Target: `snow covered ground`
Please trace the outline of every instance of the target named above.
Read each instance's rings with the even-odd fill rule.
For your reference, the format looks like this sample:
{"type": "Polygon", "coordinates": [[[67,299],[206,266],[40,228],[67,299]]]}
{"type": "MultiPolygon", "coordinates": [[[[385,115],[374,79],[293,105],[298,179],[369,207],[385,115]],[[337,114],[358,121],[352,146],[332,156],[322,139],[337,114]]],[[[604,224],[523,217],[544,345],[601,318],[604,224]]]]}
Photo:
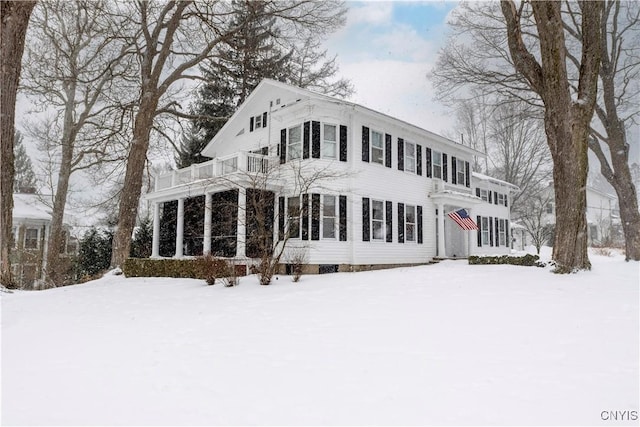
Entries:
{"type": "Polygon", "coordinates": [[[199,280],[149,279],[108,276],[87,284],[44,291],[2,294],[2,425],[98,425],[373,424],[638,425],[638,421],[612,421],[613,411],[639,411],[639,263],[627,263],[620,257],[591,256],[594,271],[560,276],[541,268],[509,266],[469,266],[465,261],[446,261],[437,265],[372,272],[306,276],[297,285],[284,275],[267,288],[259,286],[255,277],[245,277],[237,288],[209,287],[199,280]]]}

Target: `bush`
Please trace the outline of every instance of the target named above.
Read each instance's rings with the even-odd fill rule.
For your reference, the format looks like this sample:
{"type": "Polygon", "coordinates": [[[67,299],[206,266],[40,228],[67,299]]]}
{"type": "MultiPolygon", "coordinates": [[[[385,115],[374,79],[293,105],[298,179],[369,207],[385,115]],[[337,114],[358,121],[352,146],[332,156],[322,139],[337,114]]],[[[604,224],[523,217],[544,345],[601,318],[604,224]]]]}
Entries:
{"type": "Polygon", "coordinates": [[[517,257],[507,255],[497,256],[468,256],[468,263],[471,265],[506,264],[524,266],[546,267],[544,263],[539,262],[539,256],[537,255],[527,254],[523,256],[517,257]]]}
{"type": "Polygon", "coordinates": [[[112,248],[113,233],[110,231],[100,230],[93,226],[89,231],[87,231],[79,242],[79,249],[77,257],[77,273],[79,277],[93,277],[104,271],[108,270],[110,265],[112,248]]]}
{"type": "Polygon", "coordinates": [[[125,261],[123,271],[126,277],[161,277],[201,279],[206,281],[212,286],[217,278],[223,278],[233,276],[237,277],[237,273],[244,273],[237,268],[230,269],[230,263],[226,260],[210,256],[208,257],[200,257],[192,259],[147,259],[129,258],[125,261]]]}

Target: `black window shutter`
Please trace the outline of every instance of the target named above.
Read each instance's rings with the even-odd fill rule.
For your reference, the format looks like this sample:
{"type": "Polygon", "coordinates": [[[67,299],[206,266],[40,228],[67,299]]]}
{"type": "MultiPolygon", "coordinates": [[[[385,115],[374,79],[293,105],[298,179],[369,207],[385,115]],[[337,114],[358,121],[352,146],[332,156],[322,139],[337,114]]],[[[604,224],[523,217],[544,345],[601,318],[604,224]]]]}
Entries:
{"type": "Polygon", "coordinates": [[[404,142],[403,138],[398,138],[398,157],[397,161],[398,165],[398,170],[403,171],[404,169],[404,142]]]}
{"type": "Polygon", "coordinates": [[[477,234],[477,246],[480,247],[482,246],[482,227],[481,216],[477,216],[477,223],[478,227],[477,234]]]}
{"type": "Polygon", "coordinates": [[[286,162],[286,129],[282,129],[281,131],[280,146],[279,155],[280,153],[280,163],[282,164],[286,162]]]}
{"type": "Polygon", "coordinates": [[[278,200],[278,232],[279,240],[284,240],[285,218],[286,214],[285,209],[285,198],[281,196],[278,200]]]}
{"type": "Polygon", "coordinates": [[[491,217],[489,217],[489,222],[488,220],[489,226],[489,240],[490,246],[494,246],[494,235],[493,222],[493,218],[491,217]]]}
{"type": "Polygon", "coordinates": [[[267,112],[265,112],[263,113],[262,122],[262,127],[265,128],[267,127],[267,112]]]}
{"type": "Polygon", "coordinates": [[[468,188],[470,188],[470,166],[469,162],[465,162],[465,186],[468,188]]]}
{"type": "Polygon", "coordinates": [[[508,207],[508,203],[507,196],[505,193],[504,198],[504,206],[507,207],[508,207]]]}
{"type": "Polygon", "coordinates": [[[422,206],[417,206],[417,243],[422,245],[423,241],[423,210],[422,206]]]}
{"type": "Polygon", "coordinates": [[[476,195],[477,197],[481,197],[480,192],[480,188],[476,188],[476,195]]]}
{"type": "Polygon", "coordinates": [[[339,148],[340,152],[339,156],[339,160],[345,162],[347,161],[347,126],[341,125],[340,128],[340,137],[339,148]]]}
{"type": "Polygon", "coordinates": [[[313,121],[312,124],[312,158],[320,158],[320,121],[313,121]]]}
{"type": "Polygon", "coordinates": [[[489,203],[493,203],[492,200],[493,200],[492,197],[493,192],[489,190],[488,193],[488,199],[489,203]]]}
{"type": "Polygon", "coordinates": [[[457,184],[457,158],[453,156],[452,155],[451,160],[452,175],[451,180],[452,184],[457,184]]]}
{"type": "Polygon", "coordinates": [[[388,134],[385,134],[385,166],[389,168],[393,167],[392,166],[392,136],[388,134]]]}
{"type": "Polygon", "coordinates": [[[392,202],[390,201],[386,201],[386,242],[391,242],[393,241],[392,237],[393,233],[392,226],[393,226],[392,221],[392,214],[393,216],[392,207],[392,202]]]}
{"type": "Polygon", "coordinates": [[[364,198],[363,196],[362,201],[362,225],[363,229],[362,240],[367,242],[370,241],[370,202],[369,198],[364,198]]]}
{"type": "Polygon", "coordinates": [[[498,205],[496,204],[498,204],[498,199],[497,194],[499,193],[495,192],[494,193],[494,204],[498,205]]]}
{"type": "Polygon", "coordinates": [[[509,239],[509,220],[505,220],[505,239],[507,247],[511,248],[511,242],[509,239]]]}
{"type": "Polygon", "coordinates": [[[426,149],[426,174],[427,178],[431,178],[432,176],[432,151],[428,146],[426,149]]]}
{"type": "Polygon", "coordinates": [[[302,155],[304,159],[308,159],[309,157],[310,143],[310,136],[309,138],[310,130],[310,122],[308,121],[303,123],[303,151],[302,155]]]}
{"type": "Polygon", "coordinates": [[[398,243],[404,243],[404,204],[400,203],[398,203],[398,243]]]}
{"type": "Polygon", "coordinates": [[[339,241],[347,241],[347,200],[346,196],[342,195],[339,198],[339,241]]]}
{"type": "Polygon", "coordinates": [[[320,194],[312,194],[311,199],[311,240],[319,240],[320,236],[320,194]]]}
{"type": "Polygon", "coordinates": [[[302,197],[301,216],[302,214],[302,225],[301,236],[302,240],[309,240],[309,212],[308,208],[309,200],[309,194],[303,194],[302,197]]]}
{"type": "Polygon", "coordinates": [[[254,128],[254,117],[251,117],[250,120],[250,132],[252,132],[254,128]]]}
{"type": "Polygon", "coordinates": [[[369,162],[369,150],[369,128],[365,126],[362,126],[362,160],[365,162],[369,162]]]}
{"type": "Polygon", "coordinates": [[[416,171],[417,175],[422,176],[422,146],[420,145],[416,145],[416,171]]]}
{"type": "Polygon", "coordinates": [[[494,221],[495,227],[495,235],[494,233],[495,239],[495,246],[499,246],[500,245],[499,240],[499,219],[496,217],[494,221]]]}
{"type": "Polygon", "coordinates": [[[447,158],[447,154],[442,153],[442,171],[443,179],[446,183],[448,181],[448,177],[447,158]]]}

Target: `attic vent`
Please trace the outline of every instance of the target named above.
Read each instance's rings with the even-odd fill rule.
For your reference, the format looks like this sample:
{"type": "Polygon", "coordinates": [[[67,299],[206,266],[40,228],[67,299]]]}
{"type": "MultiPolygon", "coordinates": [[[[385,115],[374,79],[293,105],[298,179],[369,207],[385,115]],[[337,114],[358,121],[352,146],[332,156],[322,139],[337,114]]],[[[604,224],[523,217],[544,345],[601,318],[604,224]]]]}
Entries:
{"type": "Polygon", "coordinates": [[[245,130],[243,127],[237,134],[236,136],[240,136],[240,135],[244,134],[245,130]]]}
{"type": "Polygon", "coordinates": [[[279,99],[278,97],[276,100],[276,105],[279,105],[281,101],[280,97],[279,99]]]}

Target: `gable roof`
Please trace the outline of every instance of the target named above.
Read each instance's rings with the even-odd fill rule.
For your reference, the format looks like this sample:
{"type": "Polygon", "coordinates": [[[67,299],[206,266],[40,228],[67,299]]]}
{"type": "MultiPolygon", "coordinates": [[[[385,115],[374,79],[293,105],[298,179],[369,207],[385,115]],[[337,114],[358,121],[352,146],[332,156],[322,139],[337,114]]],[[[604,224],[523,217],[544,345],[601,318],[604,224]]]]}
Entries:
{"type": "Polygon", "coordinates": [[[13,195],[14,205],[12,216],[14,220],[25,219],[33,220],[50,221],[52,219],[49,207],[42,203],[36,194],[24,194],[18,193],[13,195]]]}
{"type": "Polygon", "coordinates": [[[269,87],[294,94],[298,95],[301,99],[314,99],[321,100],[347,106],[364,113],[399,122],[415,132],[421,133],[438,142],[448,145],[452,145],[461,150],[480,157],[486,157],[486,154],[467,146],[458,143],[452,140],[405,121],[392,116],[355,103],[326,95],[306,89],[304,89],[271,79],[263,79],[245,100],[238,109],[212,139],[202,151],[201,154],[206,156],[206,152],[213,151],[212,146],[220,139],[224,138],[225,134],[231,126],[231,122],[244,111],[261,92],[269,87]]]}

